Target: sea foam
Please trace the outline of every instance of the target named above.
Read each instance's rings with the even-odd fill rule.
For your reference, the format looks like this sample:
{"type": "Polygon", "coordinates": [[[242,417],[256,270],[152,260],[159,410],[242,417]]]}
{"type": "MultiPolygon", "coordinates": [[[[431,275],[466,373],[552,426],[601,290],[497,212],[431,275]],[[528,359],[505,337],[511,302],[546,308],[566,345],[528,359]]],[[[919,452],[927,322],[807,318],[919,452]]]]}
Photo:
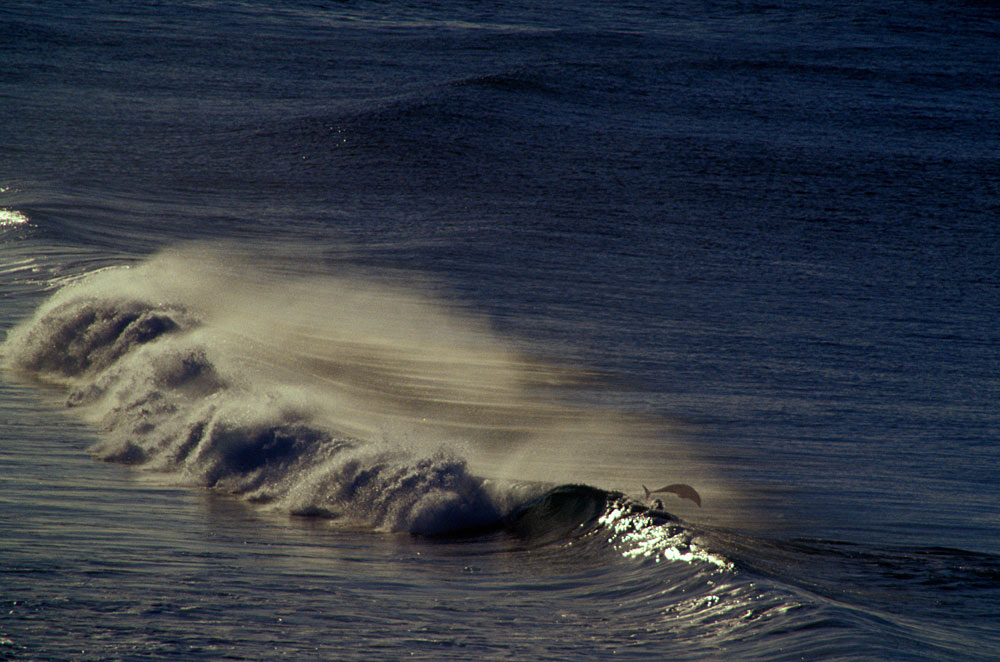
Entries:
{"type": "Polygon", "coordinates": [[[93,452],[98,458],[140,466],[282,511],[386,530],[430,534],[477,529],[499,522],[540,492],[537,483],[582,482],[588,468],[612,466],[606,458],[625,455],[623,441],[638,438],[639,427],[621,413],[572,406],[553,396],[593,379],[591,374],[539,360],[497,335],[484,318],[447,304],[428,291],[372,276],[316,274],[283,261],[249,256],[229,246],[194,244],[163,252],[138,263],[102,269],[69,281],[40,306],[35,315],[10,331],[2,350],[7,369],[65,388],[69,407],[101,431],[93,452]]]}
{"type": "Polygon", "coordinates": [[[34,315],[9,333],[3,352],[6,368],[67,388],[67,404],[102,432],[94,453],[102,459],[138,465],[292,513],[318,515],[387,530],[432,533],[482,526],[498,519],[507,506],[469,470],[467,456],[487,449],[494,457],[510,451],[565,414],[531,401],[531,384],[560,380],[559,372],[529,360],[501,344],[482,321],[449,309],[429,295],[348,277],[278,275],[262,262],[218,247],[199,245],[162,253],[138,264],[106,269],[82,277],[58,290],[34,315]]]}

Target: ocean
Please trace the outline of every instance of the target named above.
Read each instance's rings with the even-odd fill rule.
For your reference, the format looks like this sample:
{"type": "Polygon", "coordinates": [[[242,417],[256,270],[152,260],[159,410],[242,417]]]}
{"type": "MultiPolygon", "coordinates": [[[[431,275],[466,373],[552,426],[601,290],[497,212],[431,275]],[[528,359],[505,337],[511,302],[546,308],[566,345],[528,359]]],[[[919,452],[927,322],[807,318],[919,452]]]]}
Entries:
{"type": "Polygon", "coordinates": [[[0,14],[0,660],[997,660],[1000,656],[1000,13],[993,2],[877,2],[471,3],[326,1],[89,3],[4,1],[0,14]]]}

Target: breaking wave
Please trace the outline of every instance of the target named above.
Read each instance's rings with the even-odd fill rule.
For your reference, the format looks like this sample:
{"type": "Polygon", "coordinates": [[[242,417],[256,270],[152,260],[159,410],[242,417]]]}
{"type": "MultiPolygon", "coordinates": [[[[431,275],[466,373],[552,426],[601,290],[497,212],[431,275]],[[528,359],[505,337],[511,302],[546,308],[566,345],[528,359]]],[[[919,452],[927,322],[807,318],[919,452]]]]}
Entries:
{"type": "Polygon", "coordinates": [[[668,553],[688,561],[692,543],[684,528],[613,491],[520,479],[515,460],[526,446],[543,445],[552,453],[562,452],[551,440],[612,434],[606,418],[548,402],[539,392],[580,381],[581,375],[531,359],[502,342],[475,316],[447,308],[431,295],[358,278],[277,274],[265,263],[217,246],[197,245],[165,252],[138,264],[101,269],[64,285],[28,320],[11,331],[3,348],[7,369],[66,388],[68,406],[102,431],[93,453],[101,459],[136,465],[291,514],[322,517],[348,525],[432,535],[502,530],[537,544],[607,530],[633,554],[668,553]]]}

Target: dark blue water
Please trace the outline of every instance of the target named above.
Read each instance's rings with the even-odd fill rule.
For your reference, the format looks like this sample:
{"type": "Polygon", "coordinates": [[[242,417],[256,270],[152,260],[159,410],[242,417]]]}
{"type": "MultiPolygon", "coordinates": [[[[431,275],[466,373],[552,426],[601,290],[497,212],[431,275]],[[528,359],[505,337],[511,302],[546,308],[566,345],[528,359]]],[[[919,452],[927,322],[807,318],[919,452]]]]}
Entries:
{"type": "Polygon", "coordinates": [[[989,660],[1000,656],[1000,369],[1000,13],[990,2],[574,4],[441,7],[433,3],[284,3],[16,3],[0,6],[0,317],[6,336],[0,412],[0,657],[7,659],[532,659],[989,660]],[[703,505],[641,490],[673,483],[696,487],[703,505]]]}

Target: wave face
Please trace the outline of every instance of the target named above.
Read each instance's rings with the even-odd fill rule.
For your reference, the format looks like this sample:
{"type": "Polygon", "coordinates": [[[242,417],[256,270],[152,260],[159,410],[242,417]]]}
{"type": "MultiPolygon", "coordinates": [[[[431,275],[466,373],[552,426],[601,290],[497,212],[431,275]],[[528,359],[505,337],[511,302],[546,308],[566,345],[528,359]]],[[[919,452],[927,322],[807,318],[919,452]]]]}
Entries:
{"type": "Polygon", "coordinates": [[[381,530],[436,534],[501,526],[532,539],[588,526],[607,513],[608,492],[570,490],[570,515],[565,515],[565,492],[546,493],[539,483],[486,480],[470,469],[469,458],[491,458],[493,476],[502,474],[505,462],[545,436],[582,439],[600,428],[600,418],[537,398],[540,387],[565,386],[580,378],[516,352],[497,338],[481,320],[446,307],[429,295],[347,276],[288,276],[271,265],[219,246],[196,245],[163,253],[139,264],[98,270],[65,285],[28,320],[8,334],[4,358],[9,369],[68,389],[67,404],[103,432],[93,451],[101,459],[137,465],[292,514],[313,515],[381,530]],[[549,509],[561,494],[563,506],[553,515],[549,509]],[[544,528],[530,524],[541,516],[544,528]]]}

